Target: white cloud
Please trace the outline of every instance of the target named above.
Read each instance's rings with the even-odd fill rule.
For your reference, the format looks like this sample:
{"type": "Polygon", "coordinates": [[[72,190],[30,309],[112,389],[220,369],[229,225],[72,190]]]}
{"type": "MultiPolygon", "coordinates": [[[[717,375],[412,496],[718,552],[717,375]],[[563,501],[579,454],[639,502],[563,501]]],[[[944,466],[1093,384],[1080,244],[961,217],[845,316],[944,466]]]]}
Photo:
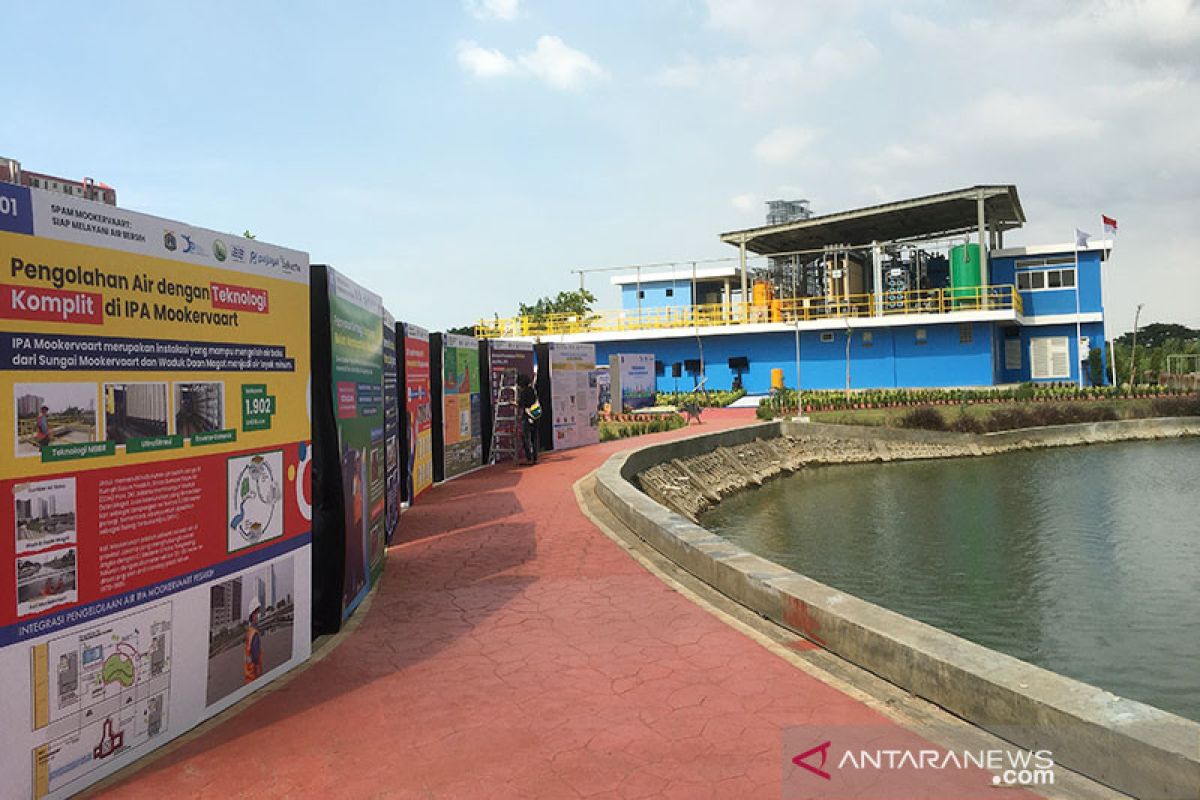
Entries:
{"type": "Polygon", "coordinates": [[[472,76],[483,79],[517,76],[531,76],[558,90],[577,90],[589,82],[605,77],[606,73],[589,55],[568,46],[557,36],[544,35],[538,38],[535,50],[511,57],[499,50],[486,48],[473,41],[460,41],[455,49],[459,67],[472,76]]]}
{"type": "Polygon", "coordinates": [[[550,35],[539,36],[534,52],[522,54],[518,58],[518,63],[530,73],[552,87],[561,90],[573,90],[579,88],[591,80],[605,77],[605,72],[590,56],[565,44],[559,37],[550,35]]]}
{"type": "Polygon", "coordinates": [[[815,137],[815,133],[810,129],[799,127],[781,127],[772,131],[762,138],[755,146],[754,151],[756,156],[762,161],[768,164],[779,165],[793,162],[804,152],[815,137]]]}
{"type": "Polygon", "coordinates": [[[742,212],[748,212],[752,211],[756,208],[757,204],[754,194],[744,193],[733,196],[730,201],[734,208],[742,212]]]}
{"type": "Polygon", "coordinates": [[[501,77],[514,74],[517,70],[517,65],[508,57],[498,50],[485,48],[472,41],[459,41],[456,50],[457,60],[461,68],[466,72],[476,77],[485,79],[501,77]]]}
{"type": "Polygon", "coordinates": [[[520,0],[466,0],[466,5],[469,12],[475,17],[482,20],[493,19],[508,21],[515,19],[519,13],[520,0]]]}

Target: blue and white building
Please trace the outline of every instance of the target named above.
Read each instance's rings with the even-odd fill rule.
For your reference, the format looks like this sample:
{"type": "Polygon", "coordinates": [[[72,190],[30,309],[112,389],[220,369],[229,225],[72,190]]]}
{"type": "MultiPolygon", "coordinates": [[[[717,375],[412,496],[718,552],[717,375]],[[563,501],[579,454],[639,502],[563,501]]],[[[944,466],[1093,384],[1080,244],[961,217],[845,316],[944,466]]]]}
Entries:
{"type": "Polygon", "coordinates": [[[721,234],[721,239],[739,250],[729,261],[636,268],[609,278],[621,291],[621,309],[538,320],[523,318],[480,322],[480,336],[595,343],[601,365],[614,353],[654,353],[659,391],[686,390],[703,381],[709,389],[727,389],[739,382],[751,394],[769,391],[774,370],[781,371],[785,386],[811,389],[996,386],[1030,381],[1092,383],[1088,351],[1099,348],[1102,361],[1097,380],[1105,380],[1102,265],[1109,252],[1108,242],[1005,247],[1004,235],[1026,221],[1014,185],[979,186],[872,207],[721,234]]]}

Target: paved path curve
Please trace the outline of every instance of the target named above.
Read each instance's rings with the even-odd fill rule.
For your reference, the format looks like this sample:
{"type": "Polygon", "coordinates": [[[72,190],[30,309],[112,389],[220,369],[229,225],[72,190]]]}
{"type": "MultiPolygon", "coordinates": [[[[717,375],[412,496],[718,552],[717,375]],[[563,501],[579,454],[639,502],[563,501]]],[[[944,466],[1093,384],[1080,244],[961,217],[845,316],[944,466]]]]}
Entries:
{"type": "MultiPolygon", "coordinates": [[[[781,790],[781,730],[790,725],[891,724],[864,705],[790,665],[683,597],[646,571],[582,515],[571,486],[619,449],[690,431],[676,432],[546,455],[535,468],[489,468],[434,488],[402,517],[398,544],[390,550],[384,580],[360,626],[329,654],[284,687],[98,795],[107,798],[233,798],[250,797],[447,798],[778,798],[781,790]]],[[[705,413],[704,431],[753,422],[750,409],[705,413]]]]}

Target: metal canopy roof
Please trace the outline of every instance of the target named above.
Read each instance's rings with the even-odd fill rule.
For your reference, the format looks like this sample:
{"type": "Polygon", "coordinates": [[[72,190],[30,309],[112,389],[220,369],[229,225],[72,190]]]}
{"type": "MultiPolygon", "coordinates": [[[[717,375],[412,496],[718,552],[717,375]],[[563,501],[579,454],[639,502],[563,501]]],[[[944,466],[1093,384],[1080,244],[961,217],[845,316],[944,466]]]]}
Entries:
{"type": "Polygon", "coordinates": [[[978,231],[977,202],[981,196],[984,201],[986,223],[989,229],[1003,231],[1021,227],[1026,222],[1015,185],[981,185],[973,187],[775,225],[733,231],[721,234],[722,241],[735,245],[745,242],[746,249],[757,254],[774,254],[818,249],[831,245],[864,245],[869,243],[938,238],[978,231]]]}

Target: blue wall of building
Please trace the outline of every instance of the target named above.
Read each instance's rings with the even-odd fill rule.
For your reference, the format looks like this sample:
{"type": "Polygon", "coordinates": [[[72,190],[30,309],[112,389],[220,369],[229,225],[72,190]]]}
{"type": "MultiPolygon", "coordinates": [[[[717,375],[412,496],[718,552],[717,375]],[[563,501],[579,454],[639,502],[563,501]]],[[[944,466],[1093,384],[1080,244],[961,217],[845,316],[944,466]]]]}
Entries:
{"type": "MultiPolygon", "coordinates": [[[[1102,311],[1101,286],[1101,251],[1083,251],[1078,254],[1079,262],[1076,280],[1079,290],[1079,310],[1084,313],[1102,311]]],[[[1076,313],[1075,288],[1060,289],[1047,289],[1020,292],[1025,316],[1076,313]]],[[[1075,254],[1068,250],[1060,253],[1026,257],[998,257],[989,262],[990,281],[995,285],[1016,284],[1017,261],[1040,260],[1046,258],[1073,258],[1075,254]]],[[[1029,268],[1042,271],[1051,269],[1072,268],[1074,264],[1068,263],[1029,268]]]]}
{"type": "MultiPolygon", "coordinates": [[[[691,297],[691,279],[668,281],[644,282],[639,286],[644,295],[641,301],[641,308],[646,309],[693,305],[691,297]],[[668,290],[672,290],[671,296],[666,295],[668,290]]],[[[621,287],[622,309],[634,310],[639,309],[638,284],[626,284],[621,287]]]]}
{"type": "MultiPolygon", "coordinates": [[[[1027,326],[998,331],[998,383],[1041,382],[1078,382],[1082,360],[1086,360],[1088,354],[1080,351],[1076,337],[1076,327],[1074,323],[1049,325],[1027,326]],[[1031,352],[1031,340],[1038,337],[1064,337],[1068,339],[1069,355],[1069,375],[1035,380],[1032,375],[1031,352]],[[1021,364],[1019,369],[1011,370],[1006,368],[1004,356],[1004,341],[1008,338],[1017,338],[1021,344],[1021,364]]],[[[1090,346],[1101,348],[1105,375],[1108,371],[1108,354],[1104,344],[1103,323],[1085,323],[1080,326],[1081,335],[1088,337],[1090,346]]],[[[1082,364],[1084,385],[1091,385],[1088,365],[1082,364]]],[[[1107,376],[1103,383],[1108,383],[1107,376]]]]}
{"type": "MultiPolygon", "coordinates": [[[[998,379],[994,356],[996,335],[994,323],[971,323],[969,342],[963,342],[959,324],[924,325],[925,343],[918,343],[916,326],[852,330],[850,345],[850,388],[939,387],[991,385],[998,379]],[[869,343],[863,334],[870,333],[869,343]]],[[[729,389],[736,374],[727,367],[730,357],[748,357],[749,369],[742,377],[744,388],[754,395],[769,392],[771,369],[782,368],[786,386],[796,386],[795,333],[788,332],[712,336],[703,338],[703,353],[708,389],[729,389]]],[[[823,341],[820,331],[803,331],[801,339],[801,373],[804,389],[840,389],[846,387],[846,329],[829,331],[833,341],[823,341]]],[[[672,364],[700,359],[700,347],[695,337],[597,343],[597,361],[604,364],[613,353],[653,353],[657,361],[663,362],[664,374],[658,377],[659,391],[690,390],[698,378],[685,371],[680,379],[671,378],[672,364]]]]}

